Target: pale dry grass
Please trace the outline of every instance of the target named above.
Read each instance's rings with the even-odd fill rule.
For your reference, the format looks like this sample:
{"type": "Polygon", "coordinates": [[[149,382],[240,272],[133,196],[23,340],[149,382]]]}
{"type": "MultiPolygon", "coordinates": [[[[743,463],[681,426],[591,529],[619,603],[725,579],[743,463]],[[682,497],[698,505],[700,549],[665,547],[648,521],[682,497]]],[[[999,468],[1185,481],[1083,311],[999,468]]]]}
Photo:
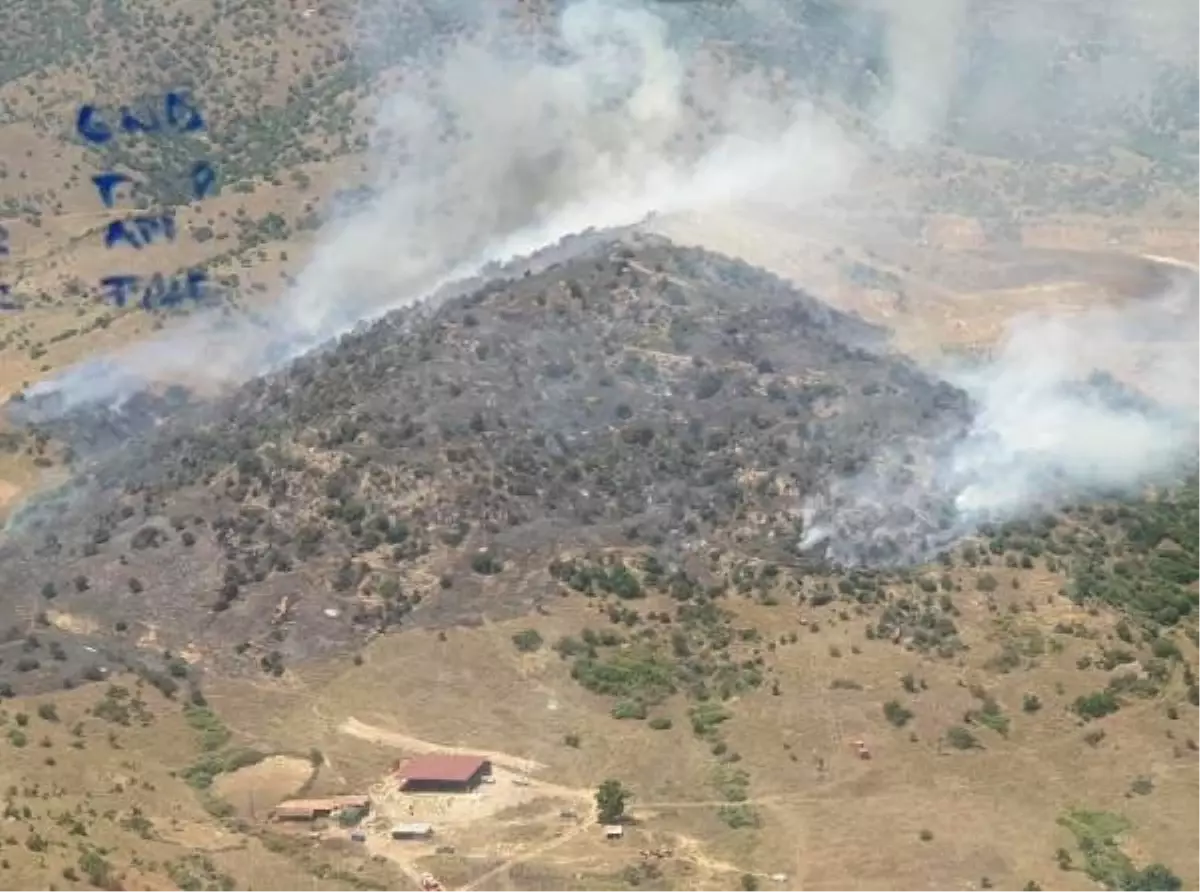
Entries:
{"type": "MultiPolygon", "coordinates": [[[[0,788],[19,813],[28,806],[29,816],[6,822],[0,837],[0,884],[7,888],[46,888],[64,881],[62,871],[69,868],[82,875],[78,858],[92,846],[104,850],[113,872],[129,890],[171,888],[168,866],[194,854],[209,857],[217,870],[232,875],[239,888],[274,889],[312,888],[312,874],[285,856],[268,851],[257,838],[230,830],[206,811],[194,792],[174,773],[198,755],[194,732],[186,725],[178,704],[165,700],[149,687],[143,688],[130,678],[115,679],[143,698],[154,720],[147,726],[120,726],[87,714],[108,687],[99,683],[49,697],[15,699],[3,702],[0,772],[0,788]],[[28,715],[27,746],[17,748],[9,735],[19,727],[17,715],[28,715]],[[37,705],[49,702],[57,707],[58,722],[39,717],[37,705]],[[44,852],[33,853],[29,843],[36,835],[48,843],[44,852]],[[78,821],[84,833],[71,833],[72,821],[78,821]]],[[[331,877],[322,882],[322,888],[354,888],[331,877]]]]}
{"type": "Polygon", "coordinates": [[[280,802],[297,794],[314,776],[314,767],[308,760],[300,757],[276,755],[269,757],[258,763],[218,777],[213,786],[214,792],[233,807],[240,814],[252,819],[260,819],[273,807],[280,802]]]}
{"type": "Polygon", "coordinates": [[[971,589],[971,571],[953,571],[966,590],[955,595],[966,652],[952,661],[936,659],[862,636],[863,619],[822,611],[819,632],[800,624],[800,611],[734,601],[738,627],[756,626],[776,639],[795,630],[798,641],[778,645],[768,658],[780,678],[780,697],[761,689],[730,702],[724,736],[751,778],[748,803],[763,820],[759,829],[730,830],[716,816],[723,797],[712,784],[715,761],[691,732],[682,699],[657,711],[674,719],[674,729],[655,732],[642,722],[617,722],[606,715],[611,702],[581,690],[555,655],[520,655],[509,638],[523,627],[536,627],[548,643],[587,624],[604,627],[582,598],[553,603],[552,615],[437,633],[416,630],[368,646],[362,666],[339,664],[305,679],[312,693],[280,695],[268,724],[280,738],[318,745],[333,766],[370,763],[378,780],[400,753],[444,746],[538,761],[532,785],[572,792],[585,819],[590,792],[603,777],[616,776],[634,791],[635,833],[615,845],[546,809],[492,810],[490,820],[459,821],[442,812],[455,856],[436,856],[406,844],[387,853],[417,871],[435,862],[461,882],[508,889],[527,876],[571,878],[566,885],[582,889],[637,862],[638,834],[655,833],[695,852],[687,871],[664,870],[691,888],[726,888],[742,873],[789,875],[787,888],[977,888],[985,876],[999,888],[1016,888],[1033,879],[1046,888],[1078,888],[1085,880],[1054,865],[1054,850],[1073,841],[1055,821],[1069,807],[1119,810],[1134,822],[1127,851],[1166,862],[1192,884],[1195,867],[1179,857],[1196,833],[1197,759],[1182,743],[1191,730],[1166,718],[1162,701],[1132,701],[1116,715],[1084,727],[1068,709],[1075,697],[1103,688],[1108,673],[1075,668],[1075,660],[1112,644],[1112,617],[1090,614],[1054,594],[1062,579],[1046,572],[990,568],[1001,584],[990,598],[971,589]],[[1007,738],[985,727],[972,728],[984,748],[962,753],[944,743],[945,732],[979,704],[971,688],[986,690],[1012,722],[1007,738]],[[1044,647],[1008,673],[991,664],[1006,643],[1036,640],[1044,647]],[[902,730],[887,724],[881,706],[897,698],[916,714],[902,730]],[[1053,633],[1059,621],[1083,621],[1095,639],[1053,633]],[[1128,798],[1129,785],[1140,774],[1154,778],[1153,795],[1128,798]],[[910,695],[899,682],[906,672],[925,682],[925,689],[910,695]],[[1021,711],[1024,694],[1036,693],[1044,705],[1036,714],[1021,711]],[[1083,735],[1098,726],[1107,732],[1099,745],[1088,745],[1083,735]],[[861,737],[874,758],[858,760],[851,745],[861,737]],[[831,689],[838,678],[856,680],[862,690],[831,689]],[[561,744],[568,731],[581,735],[579,750],[561,744]],[[1006,587],[1015,574],[1023,588],[1006,587]]]}

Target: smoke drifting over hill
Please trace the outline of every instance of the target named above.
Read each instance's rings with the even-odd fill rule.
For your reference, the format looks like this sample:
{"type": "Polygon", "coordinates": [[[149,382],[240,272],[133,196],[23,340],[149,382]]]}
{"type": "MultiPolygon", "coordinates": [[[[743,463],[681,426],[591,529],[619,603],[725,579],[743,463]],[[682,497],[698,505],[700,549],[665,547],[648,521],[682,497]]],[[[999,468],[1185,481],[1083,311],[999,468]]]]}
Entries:
{"type": "Polygon", "coordinates": [[[380,175],[372,202],[347,218],[333,222],[296,287],[262,321],[230,323],[202,317],[172,334],[113,358],[116,369],[87,364],[44,387],[61,395],[63,406],[121,399],[138,381],[202,377],[237,382],[307,350],[393,307],[421,299],[449,280],[471,275],[486,263],[535,250],[575,231],[633,224],[649,215],[718,204],[770,187],[814,199],[834,192],[852,168],[857,149],[846,131],[804,99],[772,99],[757,71],[724,81],[720,95],[694,96],[684,78],[698,54],[673,41],[663,20],[644,8],[587,0],[564,10],[550,51],[494,16],[485,16],[486,27],[443,40],[426,50],[425,68],[406,77],[403,90],[381,101],[378,132],[403,134],[399,146],[381,141],[374,154],[380,175]],[[702,117],[690,105],[704,103],[702,117]]]}
{"type": "MultiPolygon", "coordinates": [[[[527,36],[489,4],[451,4],[440,11],[466,25],[431,42],[401,91],[381,101],[374,158],[380,177],[369,205],[327,227],[312,261],[290,294],[251,323],[202,316],[119,355],[79,366],[30,391],[53,396],[54,412],[96,402],[116,405],[151,381],[236,383],[265,372],[397,306],[417,301],[450,281],[585,229],[635,224],[651,213],[668,214],[766,195],[795,208],[838,194],[866,155],[955,139],[971,144],[1002,142],[1023,126],[1054,145],[1056,128],[1155,116],[1165,101],[1160,56],[1187,68],[1196,51],[1176,36],[1196,18],[1195,4],[1159,2],[1148,13],[1079,11],[1063,3],[1030,24],[1026,10],[985,23],[981,5],[960,2],[896,3],[881,11],[826,3],[749,2],[719,9],[702,3],[655,6],[584,0],[564,8],[551,36],[527,36]],[[1092,54],[1063,62],[1055,57],[1057,37],[1082,31],[1095,36],[1092,54]],[[714,36],[733,40],[735,61],[717,69],[701,41],[714,36]],[[1046,123],[1047,101],[1070,111],[1046,123]],[[849,102],[859,111],[834,114],[849,102]]],[[[1101,403],[1094,390],[1070,390],[1069,382],[1090,369],[1067,368],[1079,345],[1104,344],[1106,357],[1126,351],[1132,329],[1159,314],[1160,302],[1147,302],[1119,316],[1020,324],[992,363],[952,375],[979,403],[975,431],[966,443],[911,447],[929,455],[928,475],[913,480],[855,477],[821,498],[840,519],[828,520],[814,501],[809,544],[831,535],[835,555],[854,560],[868,525],[846,523],[881,499],[919,500],[922,486],[955,492],[962,517],[945,523],[947,534],[964,532],[981,511],[1022,509],[1053,486],[1069,494],[1084,486],[1127,487],[1171,469],[1195,451],[1194,408],[1183,418],[1101,403]]],[[[1152,378],[1172,383],[1167,368],[1194,367],[1195,340],[1165,345],[1152,378]]]]}
{"type": "Polygon", "coordinates": [[[990,358],[976,364],[943,369],[943,376],[969,394],[976,408],[970,432],[964,439],[938,444],[924,476],[914,476],[904,468],[900,451],[883,451],[870,471],[841,481],[806,505],[808,527],[802,548],[825,544],[834,560],[848,564],[871,563],[879,559],[911,561],[929,558],[930,549],[976,531],[983,522],[1008,520],[1039,506],[1051,507],[1072,499],[1106,495],[1129,495],[1148,484],[1167,484],[1196,466],[1198,424],[1196,278],[1182,275],[1166,292],[1124,309],[1103,308],[1072,317],[1027,316],[1013,321],[1005,339],[990,358]],[[1139,387],[1158,398],[1153,402],[1095,371],[1116,356],[1136,358],[1139,387]],[[941,526],[941,531],[912,552],[879,552],[878,543],[902,541],[896,518],[917,527],[941,526]],[[952,517],[922,517],[920,511],[934,492],[952,497],[956,510],[952,517]],[[1164,341],[1162,326],[1171,319],[1183,337],[1164,341]],[[910,509],[897,514],[896,505],[910,509]]]}

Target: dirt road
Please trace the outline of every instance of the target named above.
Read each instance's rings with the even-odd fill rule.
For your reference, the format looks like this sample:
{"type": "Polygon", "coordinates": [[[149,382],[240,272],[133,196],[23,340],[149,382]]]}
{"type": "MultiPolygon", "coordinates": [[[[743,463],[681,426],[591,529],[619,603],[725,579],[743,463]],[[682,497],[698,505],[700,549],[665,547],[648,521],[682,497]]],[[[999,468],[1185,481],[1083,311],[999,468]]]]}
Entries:
{"type": "Polygon", "coordinates": [[[466,755],[477,755],[487,758],[495,764],[515,772],[530,774],[546,767],[542,763],[500,752],[479,749],[444,746],[399,732],[377,727],[349,717],[337,728],[341,732],[371,742],[382,744],[417,753],[436,753],[466,755]]]}

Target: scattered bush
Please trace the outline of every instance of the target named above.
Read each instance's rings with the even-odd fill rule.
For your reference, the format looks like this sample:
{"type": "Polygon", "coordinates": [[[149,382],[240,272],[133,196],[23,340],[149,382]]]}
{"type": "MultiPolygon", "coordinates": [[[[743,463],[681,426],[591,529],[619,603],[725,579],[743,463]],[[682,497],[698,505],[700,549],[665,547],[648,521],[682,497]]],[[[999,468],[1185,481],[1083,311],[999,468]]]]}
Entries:
{"type": "Polygon", "coordinates": [[[513,635],[512,640],[517,649],[523,653],[531,653],[537,651],[542,647],[544,640],[540,634],[534,629],[525,629],[513,635]]]}
{"type": "Polygon", "coordinates": [[[913,717],[913,712],[906,708],[898,701],[892,700],[884,704],[883,709],[885,716],[890,723],[899,728],[905,726],[913,717]]]}

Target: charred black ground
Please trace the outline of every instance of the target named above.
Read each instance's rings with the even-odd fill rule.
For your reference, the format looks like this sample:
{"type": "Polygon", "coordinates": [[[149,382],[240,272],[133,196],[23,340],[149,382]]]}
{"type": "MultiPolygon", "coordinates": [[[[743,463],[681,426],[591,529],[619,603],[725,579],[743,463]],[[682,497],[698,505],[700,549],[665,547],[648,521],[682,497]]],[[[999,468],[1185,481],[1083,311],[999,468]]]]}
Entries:
{"type": "Polygon", "coordinates": [[[129,642],[151,627],[165,648],[195,643],[230,668],[295,659],[346,646],[358,634],[407,621],[445,623],[524,610],[546,593],[520,583],[523,567],[543,564],[564,549],[644,542],[684,560],[729,545],[796,564],[802,497],[865,465],[883,443],[962,431],[970,417],[965,395],[881,349],[883,333],[744,263],[641,235],[590,243],[567,261],[514,270],[465,296],[397,313],[214,404],[197,402],[182,390],[134,398],[120,409],[76,412],[41,431],[73,444],[80,455],[73,484],[25,509],[12,523],[0,553],[0,585],[19,597],[5,600],[3,625],[34,622],[46,609],[85,614],[129,642]],[[286,595],[288,622],[271,622],[286,595]]]}

